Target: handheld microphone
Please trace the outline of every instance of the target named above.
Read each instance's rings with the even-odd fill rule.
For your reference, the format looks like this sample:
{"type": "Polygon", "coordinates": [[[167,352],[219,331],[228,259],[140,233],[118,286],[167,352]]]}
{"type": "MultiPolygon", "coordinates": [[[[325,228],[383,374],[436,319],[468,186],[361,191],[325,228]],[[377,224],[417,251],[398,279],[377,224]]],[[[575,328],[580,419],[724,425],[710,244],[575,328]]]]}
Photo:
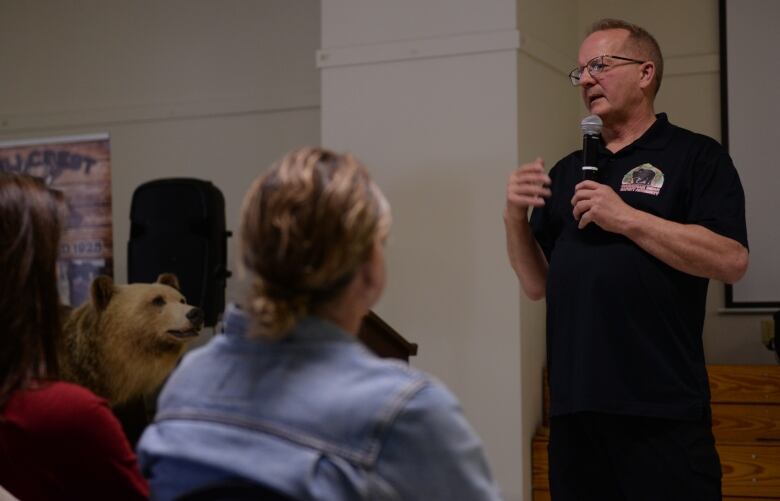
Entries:
{"type": "Polygon", "coordinates": [[[580,125],[583,135],[583,155],[582,180],[598,180],[598,168],[597,163],[598,147],[600,139],[600,134],[603,123],[599,116],[595,115],[590,115],[582,120],[580,125]]]}

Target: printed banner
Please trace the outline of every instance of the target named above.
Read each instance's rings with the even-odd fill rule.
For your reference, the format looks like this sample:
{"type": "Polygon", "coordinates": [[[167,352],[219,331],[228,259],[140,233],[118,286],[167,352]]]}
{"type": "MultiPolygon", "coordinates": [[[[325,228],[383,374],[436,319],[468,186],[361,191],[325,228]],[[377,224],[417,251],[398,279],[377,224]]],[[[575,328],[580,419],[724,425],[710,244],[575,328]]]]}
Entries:
{"type": "Polygon", "coordinates": [[[60,300],[65,304],[77,306],[89,299],[89,287],[94,277],[101,274],[112,276],[113,272],[110,155],[110,143],[108,134],[0,142],[0,171],[24,173],[43,179],[48,186],[63,192],[68,205],[69,214],[61,244],[58,266],[60,300]]]}

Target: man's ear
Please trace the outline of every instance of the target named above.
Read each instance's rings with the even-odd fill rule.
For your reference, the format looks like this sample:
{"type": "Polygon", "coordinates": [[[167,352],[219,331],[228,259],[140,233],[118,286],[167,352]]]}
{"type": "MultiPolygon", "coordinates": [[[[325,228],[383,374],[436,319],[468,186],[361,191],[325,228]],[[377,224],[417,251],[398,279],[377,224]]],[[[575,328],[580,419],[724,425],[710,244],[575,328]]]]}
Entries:
{"type": "Polygon", "coordinates": [[[163,284],[172,287],[177,290],[180,290],[179,282],[175,274],[171,273],[161,273],[157,279],[157,283],[163,284]]]}
{"type": "Polygon", "coordinates": [[[641,65],[640,85],[643,89],[649,87],[653,84],[656,72],[655,63],[651,61],[647,61],[641,65]]]}
{"type": "Polygon", "coordinates": [[[98,311],[104,310],[108,305],[116,290],[115,286],[112,278],[101,274],[94,279],[91,285],[91,302],[98,311]]]}

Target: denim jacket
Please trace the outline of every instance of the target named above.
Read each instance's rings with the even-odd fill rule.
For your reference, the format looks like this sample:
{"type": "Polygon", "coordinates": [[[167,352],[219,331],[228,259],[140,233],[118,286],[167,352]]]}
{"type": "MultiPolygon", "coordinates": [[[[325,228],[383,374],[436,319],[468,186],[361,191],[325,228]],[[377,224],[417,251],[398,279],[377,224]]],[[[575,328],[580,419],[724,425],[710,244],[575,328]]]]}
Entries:
{"type": "Polygon", "coordinates": [[[137,449],[142,470],[149,480],[153,499],[168,500],[206,484],[236,478],[258,482],[301,500],[499,500],[498,488],[491,478],[481,442],[462,414],[458,401],[441,383],[401,362],[377,358],[352,336],[318,316],[301,320],[281,342],[246,338],[250,318],[234,305],[227,310],[224,334],[188,354],[171,376],[160,395],[155,422],[146,429],[137,449]]]}

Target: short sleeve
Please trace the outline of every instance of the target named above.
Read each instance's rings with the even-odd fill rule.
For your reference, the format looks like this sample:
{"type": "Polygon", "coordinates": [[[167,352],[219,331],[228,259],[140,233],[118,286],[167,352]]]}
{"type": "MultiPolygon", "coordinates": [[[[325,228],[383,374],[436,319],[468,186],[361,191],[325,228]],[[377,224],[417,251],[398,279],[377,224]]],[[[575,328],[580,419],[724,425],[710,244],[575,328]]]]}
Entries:
{"type": "Polygon", "coordinates": [[[400,498],[409,500],[448,499],[489,500],[500,499],[498,488],[492,479],[480,439],[467,421],[456,398],[440,384],[432,382],[413,396],[394,421],[383,441],[383,447],[377,461],[377,473],[395,488],[400,498]]]}
{"type": "Polygon", "coordinates": [[[536,207],[532,210],[529,223],[534,236],[541,248],[549,264],[553,250],[556,241],[562,230],[562,221],[556,215],[554,211],[556,201],[558,196],[562,196],[563,188],[558,176],[561,170],[560,162],[550,170],[552,197],[546,200],[545,205],[540,207],[536,207]]]}
{"type": "Polygon", "coordinates": [[[707,138],[707,143],[696,163],[693,170],[692,186],[690,190],[686,222],[702,226],[718,234],[734,240],[748,248],[748,243],[745,216],[745,196],[738,173],[730,157],[716,141],[707,138]]]}

